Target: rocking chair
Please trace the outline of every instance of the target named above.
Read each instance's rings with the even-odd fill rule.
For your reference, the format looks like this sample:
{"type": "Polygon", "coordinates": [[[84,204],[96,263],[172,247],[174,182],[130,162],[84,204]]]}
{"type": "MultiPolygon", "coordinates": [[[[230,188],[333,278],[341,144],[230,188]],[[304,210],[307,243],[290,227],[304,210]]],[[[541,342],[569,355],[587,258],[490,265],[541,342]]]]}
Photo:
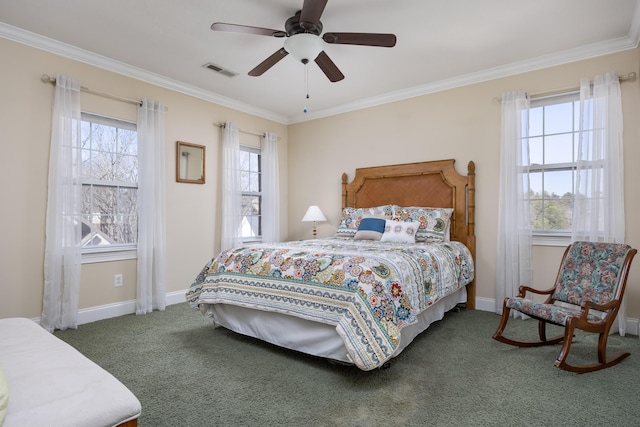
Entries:
{"type": "Polygon", "coordinates": [[[626,244],[620,244],[589,242],[575,242],[568,246],[564,253],[554,287],[547,290],[539,290],[526,286],[520,286],[518,297],[506,297],[503,304],[502,318],[493,338],[501,342],[520,347],[530,347],[554,344],[562,342],[562,348],[554,364],[558,368],[578,373],[583,373],[607,368],[616,364],[628,356],[630,352],[619,352],[607,360],[606,347],[609,332],[618,312],[624,292],[631,263],[637,251],[626,244]],[[566,362],[571,346],[575,330],[599,334],[597,353],[599,363],[576,366],[566,362]],[[519,341],[505,337],[503,333],[512,309],[538,320],[538,341],[519,341]],[[550,338],[546,337],[546,323],[564,326],[564,334],[550,338]],[[546,301],[540,302],[526,298],[528,292],[539,295],[547,295],[546,301]]]}

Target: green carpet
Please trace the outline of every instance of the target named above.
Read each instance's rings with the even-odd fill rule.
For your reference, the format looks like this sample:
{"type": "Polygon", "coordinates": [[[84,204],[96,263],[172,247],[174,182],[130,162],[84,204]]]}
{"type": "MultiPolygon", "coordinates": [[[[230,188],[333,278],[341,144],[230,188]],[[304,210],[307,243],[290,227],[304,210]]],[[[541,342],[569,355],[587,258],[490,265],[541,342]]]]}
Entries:
{"type": "MultiPolygon", "coordinates": [[[[623,349],[631,352],[631,356],[612,368],[579,376],[553,367],[560,346],[521,349],[509,346],[490,339],[500,318],[493,313],[478,311],[451,312],[421,335],[399,356],[393,360],[390,369],[367,372],[280,348],[212,326],[212,322],[182,303],[144,316],[129,315],[83,325],[76,330],[57,331],[55,335],[69,343],[121,380],[142,402],[142,415],[138,424],[143,427],[176,426],[526,426],[572,426],[595,425],[640,426],[640,405],[636,395],[640,390],[640,340],[635,336],[610,336],[609,355],[623,349]]],[[[588,362],[596,360],[594,335],[577,335],[569,362],[588,362]]],[[[532,321],[512,320],[506,329],[521,337],[526,333],[535,334],[536,324],[532,321]]]]}

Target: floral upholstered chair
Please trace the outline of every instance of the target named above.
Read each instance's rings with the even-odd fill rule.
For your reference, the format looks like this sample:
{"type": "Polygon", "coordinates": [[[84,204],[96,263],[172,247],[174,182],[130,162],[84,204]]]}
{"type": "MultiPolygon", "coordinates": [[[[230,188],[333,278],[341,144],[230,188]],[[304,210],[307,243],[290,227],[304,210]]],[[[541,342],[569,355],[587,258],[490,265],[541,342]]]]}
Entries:
{"type": "Polygon", "coordinates": [[[501,320],[493,338],[501,342],[520,347],[528,347],[553,344],[562,342],[562,347],[555,363],[556,367],[573,372],[582,373],[606,368],[616,364],[628,356],[629,352],[621,352],[608,359],[606,357],[606,345],[609,332],[618,312],[624,292],[631,263],[637,251],[626,244],[587,242],[574,242],[565,250],[554,287],[547,290],[537,290],[527,286],[520,286],[518,297],[508,297],[504,300],[501,320]],[[566,362],[576,329],[599,334],[597,354],[599,363],[576,366],[566,362]],[[538,341],[519,341],[505,337],[503,333],[512,309],[538,320],[538,341]],[[545,327],[547,323],[564,326],[564,334],[547,339],[545,327]],[[546,300],[542,302],[527,298],[527,293],[547,296],[546,300]]]}

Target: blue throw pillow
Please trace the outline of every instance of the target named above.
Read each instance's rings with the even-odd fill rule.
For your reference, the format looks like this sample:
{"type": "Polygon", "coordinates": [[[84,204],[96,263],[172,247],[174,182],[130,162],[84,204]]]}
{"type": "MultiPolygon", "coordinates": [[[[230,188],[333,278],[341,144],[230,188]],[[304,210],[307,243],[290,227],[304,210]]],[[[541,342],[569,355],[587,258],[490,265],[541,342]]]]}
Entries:
{"type": "Polygon", "coordinates": [[[386,223],[385,219],[379,218],[362,218],[359,225],[358,230],[353,238],[356,240],[380,240],[384,232],[386,223]]]}

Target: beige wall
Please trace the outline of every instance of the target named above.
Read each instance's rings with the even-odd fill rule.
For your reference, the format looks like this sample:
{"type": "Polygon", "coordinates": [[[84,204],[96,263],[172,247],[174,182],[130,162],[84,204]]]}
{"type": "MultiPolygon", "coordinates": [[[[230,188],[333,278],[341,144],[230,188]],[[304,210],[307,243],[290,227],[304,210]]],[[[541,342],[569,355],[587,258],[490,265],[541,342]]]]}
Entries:
{"type": "MultiPolygon", "coordinates": [[[[188,287],[200,270],[219,248],[220,217],[219,212],[220,129],[213,124],[231,120],[242,129],[257,132],[271,131],[280,135],[280,162],[282,195],[282,237],[286,237],[287,187],[287,126],[240,112],[205,101],[9,41],[0,38],[0,129],[2,152],[0,163],[1,198],[6,206],[0,212],[0,239],[3,248],[0,260],[0,318],[16,316],[39,317],[42,310],[43,270],[48,163],[53,92],[54,86],[40,82],[40,75],[61,73],[78,79],[84,87],[131,99],[146,98],[159,101],[169,107],[165,117],[167,214],[167,292],[180,292],[188,287]],[[178,140],[206,146],[206,183],[202,185],[177,183],[175,178],[176,144],[178,140]]],[[[80,309],[130,301],[135,298],[136,280],[136,260],[82,265],[80,309]],[[113,287],[113,274],[123,274],[124,287],[113,287]]],[[[83,93],[81,99],[83,110],[114,117],[135,121],[137,108],[133,105],[83,93]]],[[[241,141],[252,145],[255,138],[242,135],[241,141]]]]}
{"type": "MultiPolygon", "coordinates": [[[[308,204],[319,204],[329,221],[319,225],[319,236],[327,236],[334,232],[340,217],[341,173],[346,172],[352,180],[356,167],[453,158],[459,172],[465,173],[467,163],[472,159],[476,165],[477,296],[478,306],[493,307],[495,274],[500,141],[500,103],[493,100],[503,92],[522,89],[528,92],[539,92],[577,86],[581,77],[590,77],[612,70],[620,74],[638,71],[639,53],[638,49],[436,93],[362,110],[289,126],[289,197],[290,237],[302,238],[309,233],[308,225],[295,220],[302,217],[308,204]]],[[[640,248],[640,228],[634,214],[640,207],[640,170],[637,166],[640,155],[638,145],[639,81],[622,83],[624,117],[625,194],[627,243],[640,248]]],[[[534,286],[549,287],[554,279],[562,248],[535,246],[534,251],[534,286]]],[[[640,259],[632,266],[628,294],[628,317],[640,318],[640,259]]]]}
{"type": "MultiPolygon", "coordinates": [[[[477,298],[480,306],[493,307],[494,294],[500,135],[500,104],[493,100],[504,91],[519,89],[538,92],[577,85],[579,78],[603,73],[610,70],[623,74],[638,70],[640,54],[638,49],[432,94],[308,122],[287,126],[217,105],[9,41],[0,38],[0,55],[3,59],[0,76],[0,131],[3,154],[0,159],[1,196],[7,206],[0,211],[0,239],[4,248],[0,263],[0,317],[22,316],[36,317],[40,316],[43,284],[44,230],[51,109],[53,86],[39,82],[41,74],[65,74],[80,80],[83,86],[128,98],[147,98],[163,102],[169,109],[166,115],[167,217],[167,292],[180,292],[188,286],[200,269],[219,248],[220,209],[219,172],[220,132],[214,123],[232,120],[245,130],[275,132],[281,137],[282,239],[297,239],[311,237],[311,225],[300,221],[308,205],[319,204],[329,221],[318,225],[320,237],[334,234],[340,214],[341,173],[346,172],[352,178],[357,167],[451,158],[455,159],[458,170],[463,174],[470,159],[476,163],[477,298]],[[175,183],[175,144],[179,140],[207,146],[207,183],[203,185],[175,183]]],[[[135,261],[83,264],[80,304],[81,309],[129,301],[135,298],[135,261]],[[124,287],[113,288],[113,274],[124,274],[124,287]]],[[[640,200],[636,183],[640,182],[638,131],[639,85],[639,81],[622,84],[625,127],[625,189],[627,242],[640,248],[640,226],[634,219],[640,200]]],[[[553,279],[562,249],[555,247],[534,247],[535,286],[544,287],[553,279]]],[[[87,111],[135,121],[136,107],[83,93],[82,104],[87,111]]],[[[640,264],[639,260],[632,268],[628,294],[628,317],[640,319],[640,264]]],[[[243,135],[242,143],[255,144],[254,137],[243,135]]]]}

